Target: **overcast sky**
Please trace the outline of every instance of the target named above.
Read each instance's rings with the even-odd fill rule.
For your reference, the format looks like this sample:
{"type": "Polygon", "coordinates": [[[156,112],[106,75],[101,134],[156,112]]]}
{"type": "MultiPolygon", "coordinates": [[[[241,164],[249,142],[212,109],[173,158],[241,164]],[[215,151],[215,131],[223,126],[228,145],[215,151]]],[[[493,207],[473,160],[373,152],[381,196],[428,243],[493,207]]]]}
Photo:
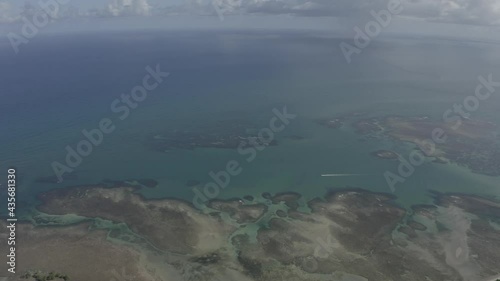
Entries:
{"type": "MultiPolygon", "coordinates": [[[[219,27],[234,27],[335,29],[340,30],[363,24],[371,19],[370,11],[387,10],[388,2],[397,0],[65,0],[67,4],[62,5],[55,22],[51,24],[60,28],[76,27],[89,29],[106,26],[111,28],[156,27],[174,28],[219,27]],[[222,15],[224,20],[220,21],[222,15]]],[[[394,19],[390,29],[396,32],[413,32],[421,34],[432,33],[478,36],[487,38],[497,36],[500,25],[500,0],[400,0],[403,10],[394,19]]],[[[30,19],[40,8],[39,2],[48,2],[57,0],[0,0],[0,31],[5,32],[5,26],[11,27],[22,23],[22,17],[30,19]]]]}

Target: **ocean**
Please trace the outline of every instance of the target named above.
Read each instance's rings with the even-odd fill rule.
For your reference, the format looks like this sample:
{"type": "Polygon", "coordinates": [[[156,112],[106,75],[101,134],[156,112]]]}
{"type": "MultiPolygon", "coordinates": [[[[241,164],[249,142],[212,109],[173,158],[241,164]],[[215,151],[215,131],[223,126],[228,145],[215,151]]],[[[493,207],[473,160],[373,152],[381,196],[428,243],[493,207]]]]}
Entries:
{"type": "MultiPolygon", "coordinates": [[[[193,189],[213,180],[208,173],[224,170],[228,161],[238,161],[242,171],[216,196],[220,199],[291,191],[301,193],[306,200],[323,196],[327,191],[338,188],[356,187],[391,193],[383,173],[397,169],[397,162],[378,159],[370,154],[378,149],[391,149],[403,154],[412,149],[409,145],[381,139],[364,139],[351,128],[328,129],[319,125],[315,120],[358,113],[370,116],[428,116],[439,118],[449,108],[474,92],[479,76],[496,75],[500,66],[498,45],[484,42],[466,42],[450,39],[421,38],[405,36],[389,36],[378,39],[347,63],[339,48],[341,42],[349,40],[322,33],[281,31],[234,31],[178,32],[157,30],[144,32],[83,33],[42,35],[32,40],[15,56],[9,45],[0,45],[0,86],[0,168],[15,167],[18,175],[18,200],[31,207],[38,193],[55,188],[137,179],[154,179],[159,185],[139,191],[147,198],[177,198],[191,202],[195,194],[193,189]],[[274,111],[286,108],[295,118],[274,136],[277,144],[257,152],[254,160],[249,161],[235,149],[207,148],[156,150],[149,145],[150,141],[175,132],[197,135],[223,134],[237,129],[252,133],[268,127],[274,111]],[[97,129],[102,118],[110,118],[117,129],[105,135],[102,142],[61,182],[51,182],[54,160],[64,164],[68,145],[74,148],[83,139],[82,130],[97,129]],[[146,66],[157,67],[171,74],[121,121],[111,109],[111,102],[142,83],[146,66]],[[321,174],[345,174],[338,177],[322,177],[321,174]]],[[[398,204],[405,206],[430,202],[429,190],[470,193],[495,198],[500,197],[499,178],[476,174],[463,167],[428,162],[416,169],[415,173],[395,190],[398,204]]],[[[500,124],[500,94],[492,96],[473,116],[500,124]]]]}

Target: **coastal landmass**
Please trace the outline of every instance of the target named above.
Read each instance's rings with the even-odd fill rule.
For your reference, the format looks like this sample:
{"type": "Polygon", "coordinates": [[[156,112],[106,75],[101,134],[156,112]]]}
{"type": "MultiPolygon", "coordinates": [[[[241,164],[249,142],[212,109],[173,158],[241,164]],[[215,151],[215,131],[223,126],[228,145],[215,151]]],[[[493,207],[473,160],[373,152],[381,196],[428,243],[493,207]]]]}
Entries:
{"type": "MultiPolygon", "coordinates": [[[[497,136],[500,132],[498,126],[491,122],[478,119],[464,119],[459,122],[447,122],[426,116],[405,117],[401,116],[387,116],[369,117],[351,114],[333,119],[334,120],[343,120],[358,134],[362,135],[364,139],[377,139],[381,142],[388,140],[394,143],[410,143],[417,149],[421,150],[432,162],[442,164],[453,163],[468,168],[474,173],[495,177],[500,176],[500,141],[497,136]],[[433,136],[439,133],[441,137],[439,142],[433,141],[433,136]]],[[[374,152],[374,156],[384,159],[393,159],[398,158],[394,154],[384,150],[374,152]]]]}
{"type": "MultiPolygon", "coordinates": [[[[500,261],[500,202],[472,195],[432,193],[434,204],[413,206],[409,210],[398,206],[393,195],[372,192],[357,188],[334,190],[324,196],[307,202],[308,212],[299,211],[294,203],[302,197],[297,193],[270,194],[266,204],[240,199],[214,200],[203,211],[178,199],[146,199],[137,194],[138,188],[128,187],[79,186],[45,192],[39,196],[38,216],[63,217],[72,215],[81,219],[76,221],[47,226],[42,219],[21,225],[19,253],[23,254],[23,267],[32,272],[55,272],[67,275],[74,280],[128,280],[117,276],[134,276],[132,280],[184,280],[188,281],[231,280],[257,281],[294,280],[372,280],[376,281],[399,280],[420,281],[424,278],[431,281],[452,280],[481,280],[497,274],[500,261]],[[52,259],[39,259],[49,252],[52,259]],[[90,261],[81,265],[80,260],[90,261]]],[[[19,272],[19,278],[27,272],[19,272]]]]}

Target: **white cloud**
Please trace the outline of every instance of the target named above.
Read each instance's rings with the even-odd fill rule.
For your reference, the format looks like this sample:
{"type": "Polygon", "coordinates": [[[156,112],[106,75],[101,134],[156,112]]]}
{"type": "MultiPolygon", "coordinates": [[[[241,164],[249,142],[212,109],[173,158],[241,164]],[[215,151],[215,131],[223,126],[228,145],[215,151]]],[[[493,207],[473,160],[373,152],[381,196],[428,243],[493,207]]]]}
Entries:
{"type": "MultiPolygon", "coordinates": [[[[76,5],[69,11],[64,11],[64,17],[101,17],[167,15],[183,15],[194,14],[201,15],[216,14],[215,4],[226,15],[259,14],[276,15],[291,15],[309,17],[318,17],[322,16],[331,17],[347,21],[369,16],[371,10],[377,11],[386,8],[389,1],[398,1],[396,0],[113,0],[101,1],[107,4],[92,9],[88,6],[82,9],[80,0],[73,0],[72,5],[76,5]],[[154,3],[154,8],[150,3],[154,3]]],[[[399,0],[405,9],[399,16],[414,18],[434,22],[457,23],[475,25],[500,25],[500,0],[399,0]]],[[[4,0],[0,0],[0,23],[12,22],[29,12],[28,5],[23,6],[19,3],[4,0]]]]}
{"type": "Polygon", "coordinates": [[[443,8],[440,12],[440,20],[449,21],[455,22],[456,21],[475,24],[500,24],[500,1],[496,0],[447,0],[443,6],[443,8]]]}
{"type": "Polygon", "coordinates": [[[0,1],[0,23],[9,23],[17,21],[19,19],[19,15],[16,15],[16,14],[12,5],[8,2],[4,1],[0,1]]]}
{"type": "Polygon", "coordinates": [[[146,16],[150,15],[150,10],[151,8],[147,0],[114,0],[108,5],[108,9],[107,11],[110,15],[115,16],[126,16],[131,15],[142,16],[146,16]]]}
{"type": "MultiPolygon", "coordinates": [[[[369,1],[365,0],[247,0],[243,1],[227,0],[215,0],[229,13],[239,14],[244,13],[281,14],[292,14],[302,16],[321,16],[344,17],[354,17],[369,13],[372,10],[380,10],[386,8],[390,0],[373,0],[369,1]]],[[[404,8],[402,16],[412,17],[432,21],[472,24],[491,25],[495,25],[500,24],[500,0],[400,0],[401,4],[404,8]]]]}

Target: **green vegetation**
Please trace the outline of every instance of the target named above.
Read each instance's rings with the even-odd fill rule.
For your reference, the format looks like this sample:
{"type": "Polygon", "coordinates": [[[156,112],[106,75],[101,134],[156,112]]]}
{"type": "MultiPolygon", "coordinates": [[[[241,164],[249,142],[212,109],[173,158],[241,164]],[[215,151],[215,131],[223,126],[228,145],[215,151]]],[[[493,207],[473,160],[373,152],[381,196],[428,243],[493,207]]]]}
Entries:
{"type": "Polygon", "coordinates": [[[66,281],[70,280],[68,276],[64,274],[54,272],[50,272],[47,274],[45,274],[39,271],[33,273],[29,272],[23,275],[21,278],[26,279],[32,278],[36,280],[37,281],[43,281],[58,280],[62,280],[66,281]]]}

